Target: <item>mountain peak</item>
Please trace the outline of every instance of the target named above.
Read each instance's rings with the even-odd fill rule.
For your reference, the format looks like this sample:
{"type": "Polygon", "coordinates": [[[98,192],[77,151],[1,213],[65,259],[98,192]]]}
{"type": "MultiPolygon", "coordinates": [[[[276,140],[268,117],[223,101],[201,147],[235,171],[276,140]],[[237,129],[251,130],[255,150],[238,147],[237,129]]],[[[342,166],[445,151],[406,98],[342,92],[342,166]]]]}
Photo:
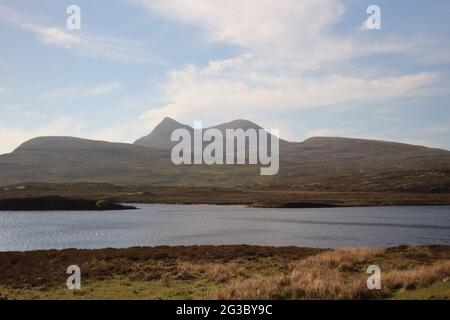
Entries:
{"type": "Polygon", "coordinates": [[[139,139],[134,142],[135,145],[140,145],[144,146],[157,148],[162,149],[170,149],[172,146],[171,139],[171,135],[174,130],[182,128],[191,132],[194,130],[189,126],[185,125],[169,117],[165,117],[153,130],[150,134],[139,139]]]}
{"type": "Polygon", "coordinates": [[[158,126],[164,124],[180,124],[180,123],[172,118],[168,117],[164,117],[164,118],[158,125],[158,126]]]}
{"type": "MultiPolygon", "coordinates": [[[[174,130],[179,129],[187,129],[192,135],[195,130],[191,127],[181,123],[169,117],[165,117],[153,130],[150,134],[135,141],[134,144],[144,146],[167,150],[173,148],[173,143],[171,140],[171,135],[174,130]]],[[[238,119],[204,129],[217,129],[224,133],[228,129],[234,130],[239,129],[246,131],[250,129],[259,130],[264,128],[251,121],[243,119],[238,119]]],[[[284,145],[287,141],[280,139],[280,143],[284,145]]]]}
{"type": "Polygon", "coordinates": [[[252,129],[258,130],[263,128],[262,127],[255,123],[248,120],[242,119],[238,119],[212,127],[213,128],[221,130],[232,129],[241,129],[245,130],[252,129]]]}

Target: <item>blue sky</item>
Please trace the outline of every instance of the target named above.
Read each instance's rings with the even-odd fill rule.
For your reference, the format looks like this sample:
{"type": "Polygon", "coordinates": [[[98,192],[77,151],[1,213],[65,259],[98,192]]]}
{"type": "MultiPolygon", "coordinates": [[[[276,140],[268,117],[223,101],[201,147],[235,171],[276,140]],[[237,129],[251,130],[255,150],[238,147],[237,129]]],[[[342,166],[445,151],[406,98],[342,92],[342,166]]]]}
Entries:
{"type": "Polygon", "coordinates": [[[166,115],[191,125],[198,119],[209,125],[241,118],[252,120],[267,128],[279,128],[281,136],[296,141],[301,141],[311,136],[342,136],[390,140],[450,149],[450,94],[449,90],[450,36],[450,2],[436,0],[416,2],[404,0],[377,1],[315,0],[229,0],[120,0],[112,1],[0,0],[0,153],[10,152],[21,143],[32,137],[44,135],[66,135],[113,141],[130,142],[150,132],[166,115]],[[371,3],[381,7],[381,30],[367,30],[362,24],[368,17],[366,10],[371,3]],[[81,7],[81,30],[66,29],[67,8],[71,3],[81,7]]]}

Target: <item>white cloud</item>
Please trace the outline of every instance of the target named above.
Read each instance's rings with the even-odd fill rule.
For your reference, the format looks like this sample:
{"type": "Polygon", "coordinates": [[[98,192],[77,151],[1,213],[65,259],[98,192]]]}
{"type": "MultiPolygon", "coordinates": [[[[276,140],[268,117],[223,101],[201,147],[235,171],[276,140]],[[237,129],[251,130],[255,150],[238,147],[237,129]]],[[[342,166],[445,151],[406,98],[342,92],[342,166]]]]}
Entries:
{"type": "Polygon", "coordinates": [[[78,54],[94,58],[105,59],[124,62],[149,63],[154,63],[159,64],[164,62],[151,56],[146,52],[142,44],[138,42],[115,38],[103,35],[96,35],[90,34],[82,30],[70,30],[63,28],[42,25],[30,22],[31,18],[25,16],[8,7],[0,5],[0,20],[5,22],[17,28],[33,33],[39,41],[45,44],[65,49],[78,54]]]}
{"type": "Polygon", "coordinates": [[[220,0],[174,0],[170,1],[160,0],[134,0],[147,8],[184,23],[196,25],[206,30],[211,40],[227,42],[247,47],[262,45],[275,41],[282,41],[289,42],[294,38],[311,39],[321,32],[324,28],[339,20],[345,9],[338,0],[305,0],[301,1],[293,0],[249,0],[245,1],[235,0],[224,1],[220,0]]]}
{"type": "Polygon", "coordinates": [[[277,74],[256,70],[249,70],[245,64],[245,59],[226,60],[223,65],[217,61],[211,62],[206,68],[198,68],[194,66],[189,66],[182,70],[172,72],[162,86],[163,94],[167,104],[159,108],[150,110],[141,116],[145,119],[156,119],[167,116],[183,119],[198,119],[212,112],[217,118],[233,115],[240,117],[246,116],[251,117],[258,112],[267,112],[275,113],[281,110],[293,110],[301,108],[321,107],[344,102],[363,101],[379,101],[413,95],[414,90],[432,83],[438,79],[438,75],[434,73],[419,73],[393,77],[382,77],[370,79],[333,74],[321,77],[305,77],[286,74],[277,74]]]}
{"type": "Polygon", "coordinates": [[[418,43],[396,38],[380,39],[374,43],[366,40],[363,34],[354,30],[354,34],[339,36],[333,32],[333,28],[343,16],[345,8],[340,0],[276,0],[231,0],[227,1],[217,0],[131,0],[154,13],[158,13],[181,23],[193,25],[202,29],[211,42],[222,42],[239,46],[242,51],[241,55],[211,62],[205,67],[190,65],[182,69],[171,71],[161,85],[164,104],[147,111],[141,117],[155,122],[165,116],[170,116],[186,121],[197,119],[218,120],[247,117],[253,119],[264,113],[263,125],[271,122],[271,118],[280,111],[293,111],[300,108],[320,107],[344,103],[382,101],[418,95],[418,90],[436,82],[440,75],[430,72],[421,72],[409,74],[383,74],[378,71],[376,77],[365,76],[366,72],[353,66],[342,73],[342,66],[349,63],[353,58],[383,53],[412,54],[418,43]]]}
{"type": "MultiPolygon", "coordinates": [[[[354,34],[337,35],[332,28],[343,18],[345,8],[340,0],[244,0],[129,0],[179,23],[196,26],[203,31],[209,41],[231,44],[240,48],[241,54],[224,59],[212,61],[205,67],[190,65],[178,70],[172,70],[161,84],[162,104],[144,113],[134,126],[149,128],[167,115],[185,122],[200,120],[221,122],[235,118],[247,118],[258,121],[267,128],[278,111],[290,112],[302,108],[320,107],[344,103],[381,101],[415,97],[419,90],[435,83],[440,75],[430,72],[421,72],[402,74],[383,73],[374,66],[376,76],[368,76],[366,72],[350,64],[354,58],[383,53],[390,53],[420,56],[433,60],[431,46],[423,46],[423,39],[398,39],[394,37],[382,39],[372,42],[366,40],[365,33],[354,30],[354,34]]],[[[0,19],[34,34],[40,42],[89,56],[122,61],[148,61],[149,57],[144,53],[140,44],[82,33],[31,23],[14,12],[8,12],[0,5],[0,19]]],[[[115,92],[121,89],[110,84],[89,88],[66,88],[44,94],[46,98],[68,97],[73,98],[88,97],[115,92]]],[[[131,125],[114,129],[95,132],[90,137],[111,140],[123,139],[131,125]]],[[[438,54],[441,60],[447,59],[449,50],[438,54]]],[[[34,131],[34,136],[42,131],[34,131]]],[[[20,130],[15,133],[20,136],[20,130]]]]}
{"type": "Polygon", "coordinates": [[[46,99],[64,98],[75,99],[86,98],[105,95],[112,94],[116,93],[122,90],[123,88],[121,84],[117,82],[108,82],[108,83],[97,85],[91,87],[85,88],[65,88],[49,92],[42,94],[42,97],[46,99]]]}
{"type": "Polygon", "coordinates": [[[145,51],[141,43],[113,38],[106,36],[99,36],[82,33],[73,32],[62,28],[50,27],[46,27],[35,25],[24,25],[24,29],[33,32],[41,42],[73,51],[80,54],[95,58],[106,59],[125,62],[152,63],[160,63],[162,62],[149,56],[145,51]]]}
{"type": "Polygon", "coordinates": [[[223,42],[233,44],[254,53],[258,53],[256,60],[258,64],[266,66],[270,61],[270,67],[294,67],[301,70],[323,68],[325,63],[341,63],[355,57],[364,56],[374,53],[411,52],[411,42],[404,39],[393,39],[381,41],[374,43],[358,37],[359,33],[336,36],[333,32],[333,26],[340,21],[346,9],[340,0],[248,0],[244,1],[238,0],[174,0],[170,1],[160,0],[130,0],[149,10],[163,15],[179,22],[197,26],[203,29],[209,40],[216,42],[223,42]]]}

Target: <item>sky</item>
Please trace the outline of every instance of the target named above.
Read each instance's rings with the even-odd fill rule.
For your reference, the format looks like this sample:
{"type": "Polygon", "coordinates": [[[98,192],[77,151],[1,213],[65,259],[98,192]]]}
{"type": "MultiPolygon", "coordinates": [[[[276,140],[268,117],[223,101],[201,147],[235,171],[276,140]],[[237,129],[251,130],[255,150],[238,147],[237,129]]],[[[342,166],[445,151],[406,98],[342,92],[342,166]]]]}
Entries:
{"type": "Polygon", "coordinates": [[[148,133],[166,116],[192,126],[195,120],[207,126],[237,119],[248,119],[268,129],[279,129],[281,138],[298,141],[314,136],[338,136],[387,140],[450,149],[450,2],[446,0],[414,1],[404,0],[161,0],[0,0],[0,154],[11,152],[20,144],[36,136],[60,135],[121,142],[131,142],[148,133]],[[378,5],[381,11],[381,29],[370,30],[366,26],[368,5],[378,5]],[[66,11],[70,5],[78,5],[81,11],[81,29],[69,30],[65,24],[70,15],[66,11]]]}

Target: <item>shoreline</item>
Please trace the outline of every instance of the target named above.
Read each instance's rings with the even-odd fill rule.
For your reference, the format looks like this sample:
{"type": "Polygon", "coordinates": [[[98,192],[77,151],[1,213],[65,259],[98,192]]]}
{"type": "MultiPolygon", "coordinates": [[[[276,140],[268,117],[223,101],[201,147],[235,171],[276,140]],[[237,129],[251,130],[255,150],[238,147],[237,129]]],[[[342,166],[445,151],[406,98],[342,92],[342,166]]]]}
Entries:
{"type": "Polygon", "coordinates": [[[111,201],[106,201],[101,199],[97,200],[64,197],[51,195],[53,196],[24,197],[26,198],[12,198],[0,199],[0,212],[5,211],[19,211],[23,212],[30,211],[94,211],[129,210],[133,210],[138,208],[132,206],[119,204],[111,201]]]}
{"type": "Polygon", "coordinates": [[[198,186],[188,187],[178,187],[118,185],[95,183],[48,184],[43,183],[29,183],[0,188],[0,201],[6,199],[18,199],[54,196],[66,198],[75,198],[89,200],[105,200],[113,203],[136,204],[142,203],[151,204],[186,204],[243,205],[258,208],[317,208],[340,207],[366,207],[371,206],[375,207],[392,206],[441,206],[450,205],[450,193],[414,193],[339,191],[311,191],[286,187],[264,187],[246,188],[202,187],[198,186]]]}
{"type": "Polygon", "coordinates": [[[445,207],[450,206],[450,204],[445,203],[441,204],[394,204],[382,205],[384,204],[376,205],[343,205],[339,206],[331,204],[330,205],[324,204],[314,204],[310,205],[301,203],[297,206],[281,205],[269,204],[265,206],[250,205],[235,203],[229,204],[231,203],[206,203],[200,202],[196,203],[188,202],[172,202],[168,203],[160,202],[145,202],[135,203],[129,202],[131,203],[123,203],[130,205],[138,205],[142,204],[147,205],[156,205],[195,206],[238,206],[248,208],[259,209],[257,208],[266,209],[274,208],[279,209],[318,209],[325,208],[323,209],[342,208],[378,208],[401,207],[445,207]]]}
{"type": "MultiPolygon", "coordinates": [[[[112,247],[110,246],[98,248],[67,247],[63,248],[46,248],[26,250],[18,250],[0,251],[0,259],[2,254],[29,254],[56,253],[64,255],[67,252],[74,252],[76,251],[81,253],[92,252],[102,253],[104,251],[142,251],[153,251],[158,252],[162,250],[174,251],[195,249],[194,250],[200,249],[213,250],[214,248],[223,249],[229,249],[233,252],[239,249],[244,249],[248,254],[247,249],[257,249],[257,251],[267,251],[274,253],[277,251],[283,252],[300,250],[323,251],[336,251],[348,249],[390,250],[398,248],[419,247],[437,247],[448,248],[450,251],[450,244],[435,243],[433,244],[402,244],[390,246],[353,246],[331,247],[323,247],[292,245],[265,245],[253,244],[240,243],[236,244],[189,244],[185,245],[181,244],[168,244],[136,246],[120,247],[112,247]]],[[[240,256],[240,254],[236,254],[236,256],[240,256]]]]}
{"type": "MultiPolygon", "coordinates": [[[[430,204],[423,203],[419,204],[405,204],[401,203],[389,204],[367,204],[341,205],[316,203],[297,203],[293,204],[289,203],[285,204],[267,204],[263,205],[257,204],[232,203],[186,202],[133,202],[111,203],[101,208],[92,207],[92,206],[84,208],[69,207],[52,207],[48,208],[34,207],[21,208],[20,204],[13,208],[6,208],[2,207],[2,200],[0,200],[0,212],[25,212],[29,211],[42,212],[54,211],[55,213],[59,211],[117,211],[140,210],[139,206],[140,204],[151,205],[168,205],[191,206],[197,206],[201,205],[212,206],[240,206],[252,209],[311,209],[356,208],[378,208],[401,207],[445,207],[450,206],[450,203],[446,203],[438,204],[434,203],[430,204]]],[[[22,198],[5,199],[7,200],[18,203],[24,199],[22,198]]],[[[91,201],[88,199],[82,199],[78,198],[70,200],[85,201],[91,201]]],[[[33,199],[35,198],[27,198],[27,200],[33,199]]]]}

